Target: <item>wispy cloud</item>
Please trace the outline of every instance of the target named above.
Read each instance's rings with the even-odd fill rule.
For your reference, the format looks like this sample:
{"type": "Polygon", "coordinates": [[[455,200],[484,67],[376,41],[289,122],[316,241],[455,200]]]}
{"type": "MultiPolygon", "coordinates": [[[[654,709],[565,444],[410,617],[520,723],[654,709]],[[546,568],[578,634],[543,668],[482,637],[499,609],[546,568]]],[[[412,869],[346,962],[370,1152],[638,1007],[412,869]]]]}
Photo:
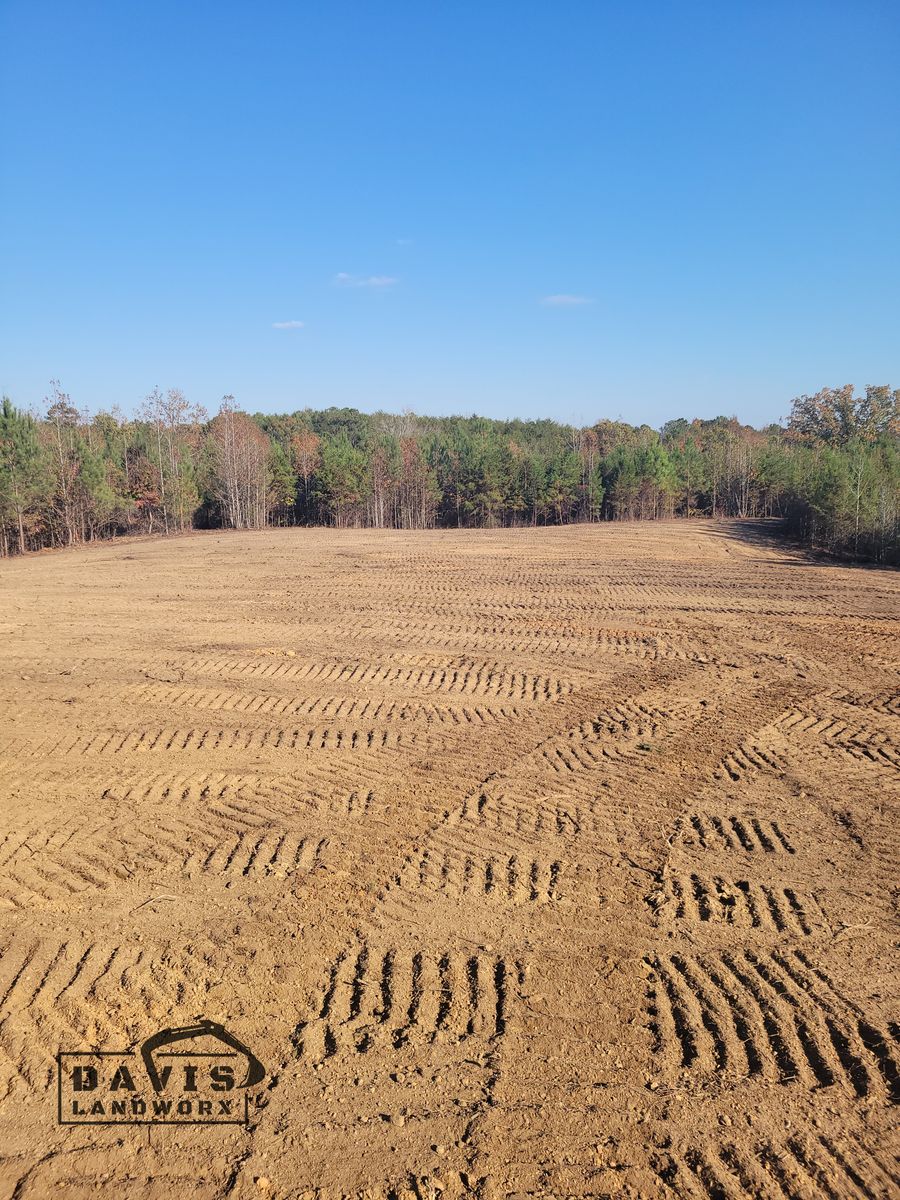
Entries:
{"type": "Polygon", "coordinates": [[[580,295],[570,294],[553,294],[542,298],[541,303],[546,306],[557,307],[570,307],[586,305],[593,303],[592,298],[580,295]]]}
{"type": "Polygon", "coordinates": [[[291,330],[303,328],[305,324],[302,320],[289,320],[287,321],[275,322],[271,327],[277,330],[291,330]]]}
{"type": "Polygon", "coordinates": [[[358,276],[341,272],[334,276],[334,284],[339,287],[384,289],[392,286],[399,282],[396,278],[384,275],[358,276]]]}

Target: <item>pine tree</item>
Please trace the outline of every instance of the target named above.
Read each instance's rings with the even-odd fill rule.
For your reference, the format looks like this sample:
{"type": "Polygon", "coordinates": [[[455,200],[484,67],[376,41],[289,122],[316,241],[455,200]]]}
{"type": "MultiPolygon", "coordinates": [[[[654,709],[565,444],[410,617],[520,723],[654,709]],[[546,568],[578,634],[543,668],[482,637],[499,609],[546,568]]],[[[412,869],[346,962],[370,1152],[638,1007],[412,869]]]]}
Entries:
{"type": "Polygon", "coordinates": [[[7,553],[7,528],[9,523],[14,524],[19,554],[26,551],[26,515],[41,496],[42,483],[45,476],[34,420],[30,416],[15,409],[8,397],[4,397],[0,409],[0,519],[4,549],[7,553]]]}

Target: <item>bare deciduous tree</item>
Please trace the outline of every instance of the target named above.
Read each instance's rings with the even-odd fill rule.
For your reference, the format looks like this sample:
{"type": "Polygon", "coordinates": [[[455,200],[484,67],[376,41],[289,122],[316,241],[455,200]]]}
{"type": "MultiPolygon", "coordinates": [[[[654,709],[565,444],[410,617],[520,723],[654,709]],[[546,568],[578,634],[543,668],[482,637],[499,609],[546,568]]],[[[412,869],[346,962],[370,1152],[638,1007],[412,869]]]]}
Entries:
{"type": "Polygon", "coordinates": [[[210,439],[215,467],[216,492],[224,523],[236,529],[263,528],[266,523],[270,477],[270,441],[248,415],[237,409],[232,396],[225,396],[219,412],[210,425],[210,439]]]}

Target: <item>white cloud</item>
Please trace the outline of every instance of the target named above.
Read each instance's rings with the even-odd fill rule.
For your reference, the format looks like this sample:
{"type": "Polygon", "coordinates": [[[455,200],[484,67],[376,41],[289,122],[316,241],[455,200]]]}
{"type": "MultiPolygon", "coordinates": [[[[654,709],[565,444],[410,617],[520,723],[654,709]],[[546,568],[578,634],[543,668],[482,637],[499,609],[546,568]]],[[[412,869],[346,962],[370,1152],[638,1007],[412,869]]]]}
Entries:
{"type": "Polygon", "coordinates": [[[290,330],[303,328],[305,324],[303,321],[297,320],[288,320],[290,321],[275,322],[271,327],[277,330],[290,330]]]}
{"type": "Polygon", "coordinates": [[[579,306],[593,303],[592,298],[579,295],[567,294],[556,294],[543,297],[541,303],[546,306],[561,307],[568,307],[579,306]]]}
{"type": "Polygon", "coordinates": [[[335,285],[340,287],[367,288],[383,289],[395,285],[398,281],[395,277],[379,275],[365,277],[352,275],[341,271],[334,278],[335,285]]]}

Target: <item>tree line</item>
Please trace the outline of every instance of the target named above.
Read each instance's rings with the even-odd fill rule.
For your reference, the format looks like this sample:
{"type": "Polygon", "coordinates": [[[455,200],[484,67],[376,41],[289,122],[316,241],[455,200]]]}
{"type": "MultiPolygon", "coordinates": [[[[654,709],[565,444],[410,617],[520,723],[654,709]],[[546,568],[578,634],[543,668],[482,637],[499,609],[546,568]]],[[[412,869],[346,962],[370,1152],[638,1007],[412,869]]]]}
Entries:
{"type": "Polygon", "coordinates": [[[258,529],[268,525],[320,525],[406,529],[500,527],[698,516],[781,517],[795,538],[836,555],[900,563],[900,390],[868,386],[860,396],[851,385],[796,398],[788,422],[756,429],[731,418],[668,421],[660,430],[604,419],[582,429],[554,422],[364,413],[351,408],[307,409],[288,415],[247,414],[228,395],[212,418],[176,389],[154,390],[131,418],[114,409],[93,414],[79,410],[55,381],[40,413],[23,412],[5,397],[0,408],[0,554],[6,555],[126,534],[180,532],[190,528],[258,529]]]}

